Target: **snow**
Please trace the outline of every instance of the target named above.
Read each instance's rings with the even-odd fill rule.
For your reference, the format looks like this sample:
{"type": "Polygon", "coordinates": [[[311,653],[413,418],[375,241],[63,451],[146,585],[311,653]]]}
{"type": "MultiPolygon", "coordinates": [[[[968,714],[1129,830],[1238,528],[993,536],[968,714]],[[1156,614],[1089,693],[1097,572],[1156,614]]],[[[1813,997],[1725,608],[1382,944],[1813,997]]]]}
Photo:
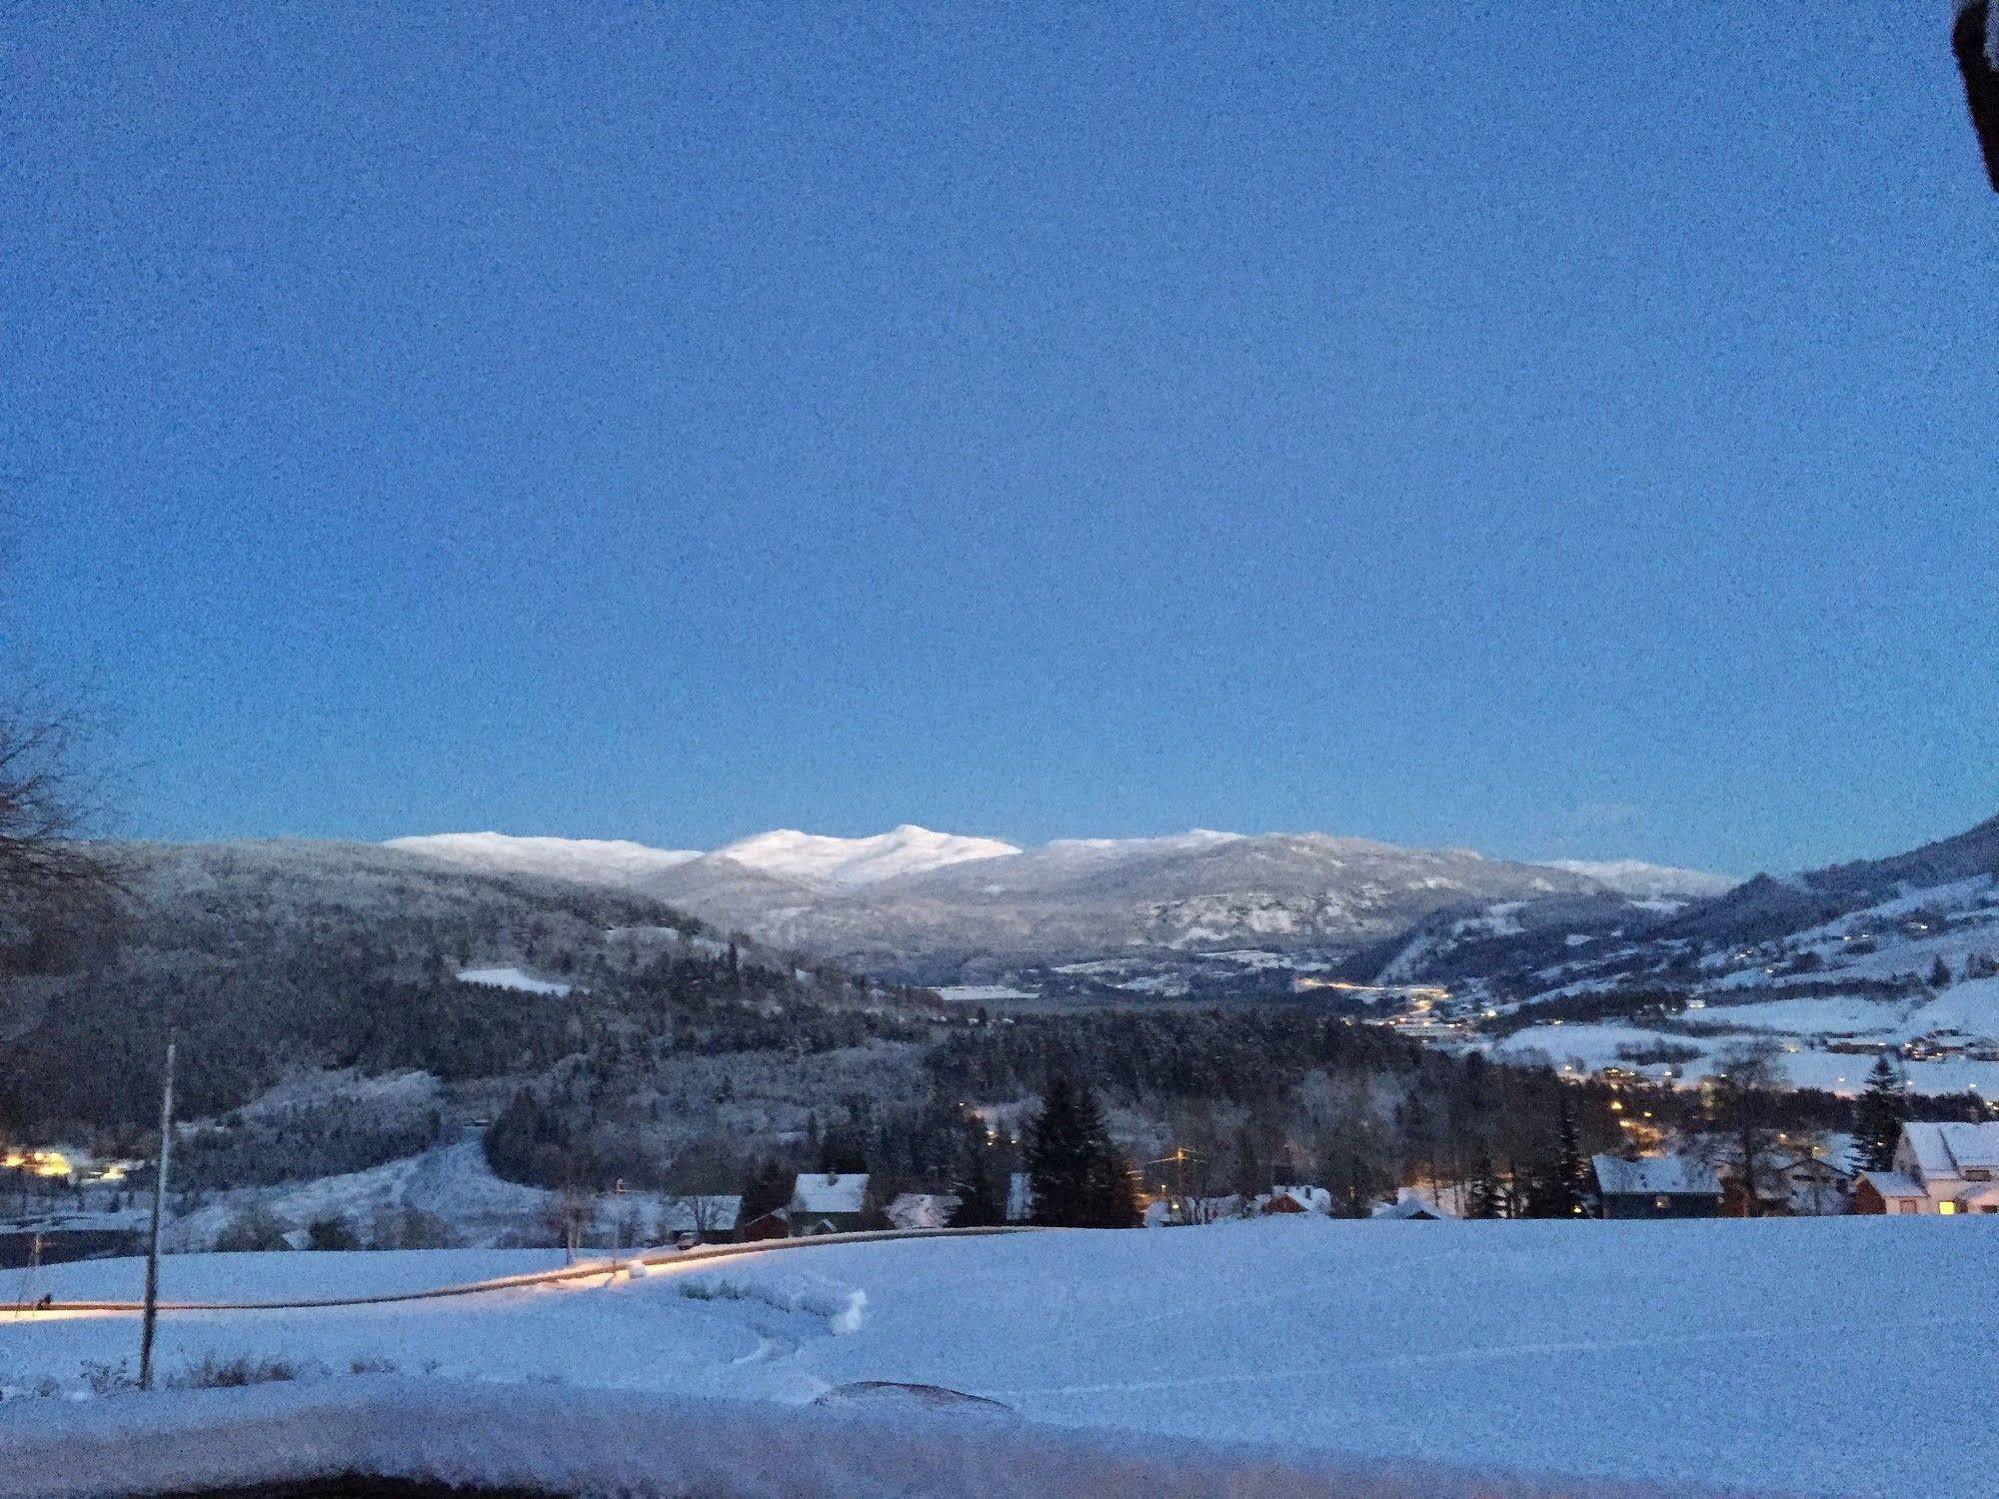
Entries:
{"type": "Polygon", "coordinates": [[[827,1173],[799,1174],[796,1179],[791,1205],[793,1212],[803,1214],[849,1214],[862,1212],[869,1185],[869,1176],[864,1173],[827,1173]]]}
{"type": "Polygon", "coordinates": [[[1329,1214],[1332,1210],[1332,1196],[1329,1189],[1305,1184],[1275,1184],[1269,1194],[1264,1194],[1258,1198],[1259,1207],[1267,1209],[1269,1202],[1279,1197],[1289,1197],[1308,1213],[1329,1214]]]}
{"type": "Polygon", "coordinates": [[[1618,1195],[1688,1195],[1719,1196],[1722,1187],[1713,1167],[1696,1159],[1679,1155],[1629,1160],[1606,1154],[1598,1154],[1591,1160],[1600,1191],[1618,1195]]]}
{"type": "Polygon", "coordinates": [[[176,1249],[200,1249],[212,1245],[223,1228],[245,1208],[257,1204],[292,1226],[303,1227],[318,1219],[338,1217],[364,1232],[375,1213],[412,1207],[442,1220],[462,1241],[490,1245],[549,1218],[555,1197],[542,1189],[505,1181],[490,1172],[480,1141],[468,1139],[361,1171],[268,1188],[246,1188],[205,1194],[200,1207],[174,1218],[165,1230],[169,1245],[176,1249]]]}
{"type": "Polygon", "coordinates": [[[949,1226],[951,1216],[961,1201],[957,1195],[909,1192],[897,1195],[885,1210],[885,1216],[894,1227],[900,1229],[929,1229],[949,1226]]]}
{"type": "Polygon", "coordinates": [[[1246,835],[1207,829],[1192,829],[1182,834],[1134,838],[1074,838],[1053,840],[1042,847],[1044,852],[1072,864],[1111,863],[1133,858],[1196,852],[1243,840],[1246,835]]]}
{"type": "MultiPolygon", "coordinates": [[[[1493,1060],[1529,1063],[1544,1058],[1570,1074],[1592,1073],[1610,1065],[1636,1069],[1640,1065],[1619,1054],[1621,1048],[1647,1048],[1665,1044],[1699,1050],[1699,1058],[1669,1064],[1681,1083],[1690,1084],[1714,1073],[1717,1054],[1754,1038],[1742,1035],[1691,1035],[1659,1031],[1616,1022],[1531,1025],[1486,1047],[1493,1060]]],[[[1861,1091],[1872,1063],[1868,1056],[1817,1050],[1802,1037],[1786,1043],[1776,1060],[1793,1086],[1850,1096],[1861,1091]]],[[[1999,1062],[1954,1058],[1930,1061],[1909,1060],[1901,1064],[1913,1092],[1930,1096],[1979,1092],[1999,1099],[1999,1062]]],[[[1726,1021],[1730,1008],[1703,1010],[1699,1018],[1726,1021]]]]}
{"type": "MultiPolygon", "coordinates": [[[[300,1070],[296,1071],[232,1112],[248,1119],[272,1117],[334,1101],[414,1110],[437,1106],[442,1096],[441,1084],[433,1074],[418,1069],[370,1075],[355,1068],[300,1070]]],[[[183,1130],[197,1129],[211,1120],[186,1120],[178,1127],[183,1130]]]]}
{"type": "Polygon", "coordinates": [[[456,976],[461,982],[515,990],[539,995],[566,996],[572,992],[572,985],[534,977],[518,967],[491,967],[460,970],[456,976]]]}
{"type": "Polygon", "coordinates": [[[1903,1007],[1859,996],[1834,996],[1770,1001],[1738,1005],[1712,1005],[1698,1017],[1704,1023],[1794,1035],[1885,1036],[1894,1031],[1901,1021],[1903,1007]]]}
{"type": "Polygon", "coordinates": [[[1925,1178],[1960,1178],[1966,1169],[1999,1169],[1999,1122],[1970,1123],[1962,1122],[1911,1122],[1904,1125],[1903,1141],[1913,1152],[1925,1178]]]}
{"type": "Polygon", "coordinates": [[[1922,1035],[1939,1030],[1956,1030],[1971,1035],[1999,1036],[1999,977],[1959,982],[1951,986],[1936,999],[1920,1006],[1910,1014],[1903,1028],[1904,1035],[1922,1035]]]}
{"type": "Polygon", "coordinates": [[[946,1002],[981,1003],[990,1001],[1030,999],[1035,997],[1031,992],[1005,985],[958,985],[939,988],[935,992],[946,1002]]]}
{"type": "MultiPolygon", "coordinates": [[[[1005,1403],[1033,1424],[1247,1443],[1271,1455],[1338,1452],[1646,1480],[1672,1488],[1703,1483],[1821,1493],[1983,1495],[1999,1455],[1999,1427],[1960,1422],[1948,1443],[1882,1442],[1881,1434],[1927,1429],[1935,1411],[1990,1409],[1999,1401],[1999,1323],[1932,1296],[1937,1286],[1986,1284],[1999,1247],[1999,1220],[1866,1218],[1650,1223],[1434,1223],[1417,1231],[1296,1216],[1202,1229],[819,1245],[710,1263],[664,1260],[651,1275],[378,1306],[243,1313],[168,1313],[160,1323],[160,1366],[169,1374],[204,1356],[283,1355],[345,1370],[355,1359],[388,1359],[411,1374],[433,1359],[437,1380],[565,1381],[573,1387],[806,1404],[855,1380],[938,1385],[1005,1403]]],[[[433,1261],[440,1281],[460,1276],[472,1255],[236,1255],[167,1262],[168,1295],[223,1282],[238,1295],[411,1278],[411,1262],[433,1261]]],[[[130,1316],[0,1315],[0,1366],[9,1385],[81,1381],[85,1362],[131,1360],[137,1338],[130,1316]]],[[[139,1285],[139,1264],[123,1260],[45,1269],[44,1282],[63,1298],[139,1285]]],[[[0,1442],[63,1410],[63,1402],[0,1401],[0,1442]]],[[[111,1410],[139,1407],[133,1396],[98,1403],[111,1410]]]]}
{"type": "MultiPolygon", "coordinates": [[[[949,1492],[965,1499],[1066,1499],[1079,1494],[1142,1494],[1162,1499],[1419,1499],[1524,1499],[1561,1491],[1539,1483],[1500,1482],[1425,1465],[1275,1456],[1264,1450],[1120,1434],[1023,1428],[1009,1411],[933,1387],[861,1381],[829,1391],[809,1408],[598,1390],[586,1402],[562,1388],[371,1377],[66,1405],[44,1402],[0,1416],[10,1460],[0,1471],[0,1497],[58,1499],[118,1492],[181,1492],[223,1484],[247,1490],[334,1474],[555,1494],[705,1495],[712,1499],[878,1499],[881,1495],[949,1492]]],[[[1605,1499],[1663,1499],[1662,1490],[1617,1485],[1605,1499]]]]}
{"type": "Polygon", "coordinates": [[[1923,1198],[1927,1196],[1922,1186],[1908,1175],[1897,1172],[1862,1171],[1858,1175],[1873,1185],[1884,1199],[1907,1198],[1923,1198]]]}
{"type": "Polygon", "coordinates": [[[727,845],[715,851],[715,856],[769,875],[839,888],[856,888],[905,875],[921,873],[959,863],[1019,854],[1019,847],[995,839],[939,833],[906,823],[884,834],[857,839],[815,835],[789,829],[766,832],[727,845]]]}
{"type": "Polygon", "coordinates": [[[1710,896],[1722,894],[1741,883],[1736,877],[1714,873],[1654,864],[1626,858],[1600,861],[1568,859],[1548,859],[1532,861],[1542,865],[1593,879],[1615,892],[1636,897],[1687,896],[1710,896]]]}
{"type": "Polygon", "coordinates": [[[661,849],[626,840],[600,840],[534,836],[512,836],[490,831],[411,836],[387,840],[386,845],[485,872],[522,873],[600,884],[629,885],[698,857],[700,851],[661,849]]]}

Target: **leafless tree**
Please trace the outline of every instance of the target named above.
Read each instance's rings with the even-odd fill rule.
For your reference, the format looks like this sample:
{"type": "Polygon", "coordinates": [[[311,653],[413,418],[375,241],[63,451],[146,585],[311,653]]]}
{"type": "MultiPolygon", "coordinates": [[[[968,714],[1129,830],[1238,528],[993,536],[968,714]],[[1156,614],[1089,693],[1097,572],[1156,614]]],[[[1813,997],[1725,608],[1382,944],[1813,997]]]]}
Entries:
{"type": "Polygon", "coordinates": [[[50,706],[37,694],[21,690],[0,703],[0,896],[16,901],[67,891],[101,892],[109,876],[104,865],[79,841],[95,808],[85,766],[85,752],[90,740],[90,725],[80,712],[50,706]]]}
{"type": "Polygon", "coordinates": [[[670,1192],[662,1193],[660,1210],[657,1221],[657,1237],[663,1242],[670,1242],[682,1232],[691,1231],[700,1242],[709,1242],[722,1228],[723,1203],[720,1194],[704,1192],[670,1192]]]}
{"type": "Polygon", "coordinates": [[[88,716],[36,687],[15,683],[0,687],[0,975],[63,965],[65,952],[103,941],[119,883],[115,868],[82,839],[101,813],[102,790],[93,771],[94,725],[88,716]]]}
{"type": "Polygon", "coordinates": [[[1707,1101],[1713,1133],[1710,1137],[1723,1171],[1732,1171],[1741,1185],[1744,1217],[1760,1215],[1762,1186],[1774,1179],[1783,1119],[1779,1101],[1785,1082],[1776,1044],[1760,1041],[1731,1047],[1718,1054],[1707,1101]]]}

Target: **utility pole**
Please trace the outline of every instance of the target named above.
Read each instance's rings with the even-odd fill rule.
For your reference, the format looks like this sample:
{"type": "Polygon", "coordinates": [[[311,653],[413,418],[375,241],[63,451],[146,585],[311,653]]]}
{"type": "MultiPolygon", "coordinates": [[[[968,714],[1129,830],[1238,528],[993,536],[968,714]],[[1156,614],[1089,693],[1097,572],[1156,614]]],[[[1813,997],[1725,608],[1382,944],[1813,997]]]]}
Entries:
{"type": "Polygon", "coordinates": [[[176,1044],[170,1032],[166,1052],[161,1111],[160,1137],[151,1217],[142,1324],[139,1382],[142,1391],[152,1388],[152,1357],[157,1311],[160,1240],[171,1145],[173,1090],[176,1044]]]}

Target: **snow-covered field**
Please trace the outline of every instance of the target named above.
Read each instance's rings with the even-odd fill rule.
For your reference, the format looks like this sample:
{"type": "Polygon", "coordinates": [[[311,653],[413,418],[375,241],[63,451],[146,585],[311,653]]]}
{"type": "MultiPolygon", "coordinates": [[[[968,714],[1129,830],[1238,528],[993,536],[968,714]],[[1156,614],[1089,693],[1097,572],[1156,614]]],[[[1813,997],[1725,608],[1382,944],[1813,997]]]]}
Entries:
{"type": "MultiPolygon", "coordinates": [[[[1999,1432],[1986,1420],[1952,1420],[1947,1441],[1909,1441],[1944,1413],[1999,1409],[1999,1330],[1982,1296],[1999,1270],[1999,1221],[1852,1219],[1640,1224],[1262,1222],[1185,1231],[1039,1235],[812,1246],[701,1265],[687,1261],[642,1278],[338,1310],[168,1315],[161,1323],[160,1366],[170,1374],[208,1356],[282,1356],[343,1374],[358,1361],[388,1360],[410,1374],[804,1404],[854,1380],[935,1384],[1004,1402],[1030,1421],[1062,1426],[1245,1442],[1273,1452],[1340,1452],[1502,1469],[1821,1493],[1984,1495],[1999,1459],[1999,1432]]],[[[546,1266],[547,1254],[445,1251],[382,1255],[186,1256],[167,1261],[165,1294],[179,1298],[389,1290],[546,1266]]],[[[137,1324],[127,1316],[0,1317],[0,1445],[65,1402],[13,1398],[43,1380],[77,1387],[88,1366],[133,1358],[137,1324]]],[[[122,1260],[45,1270],[42,1283],[63,1298],[136,1296],[140,1267],[122,1260]]]]}
{"type": "MultiPolygon", "coordinates": [[[[1680,1083],[1692,1083],[1717,1071],[1715,1057],[1753,1037],[1749,1035],[1694,1036],[1612,1021],[1528,1026],[1489,1046],[1489,1053],[1499,1060],[1532,1060],[1542,1057],[1569,1074],[1584,1075],[1609,1066],[1637,1066],[1623,1054],[1628,1049],[1666,1044],[1700,1051],[1700,1057],[1671,1064],[1680,1083]]],[[[1817,1050],[1812,1037],[1789,1034],[1784,1026],[1758,1024],[1754,1015],[1738,1021],[1731,1010],[1712,1010],[1705,1014],[1763,1033],[1783,1047],[1776,1059],[1792,1086],[1851,1096],[1861,1092],[1873,1063],[1873,1056],[1817,1050]]],[[[1913,1093],[1938,1096],[1974,1092],[1999,1099],[1999,1063],[1959,1057],[1933,1061],[1905,1061],[1898,1063],[1913,1093]]],[[[1781,1003],[1741,1007],[1746,1013],[1781,1008],[1781,1003]]],[[[1797,1001],[1801,1004],[1838,1003],[1829,1001],[1797,1001]]]]}

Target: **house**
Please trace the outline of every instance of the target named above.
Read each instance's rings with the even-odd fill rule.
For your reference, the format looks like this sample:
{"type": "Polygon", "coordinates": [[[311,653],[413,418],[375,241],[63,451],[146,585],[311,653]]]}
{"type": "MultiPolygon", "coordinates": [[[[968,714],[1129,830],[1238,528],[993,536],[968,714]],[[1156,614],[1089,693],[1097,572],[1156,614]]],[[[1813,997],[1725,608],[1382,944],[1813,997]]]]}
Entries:
{"type": "MultiPolygon", "coordinates": [[[[1757,1175],[1757,1203],[1755,1216],[1820,1216],[1839,1215],[1849,1212],[1854,1175],[1824,1159],[1801,1154],[1783,1153],[1759,1168],[1757,1175]]],[[[1723,1190],[1723,1213],[1729,1216],[1750,1216],[1744,1210],[1744,1193],[1739,1164],[1731,1163],[1720,1168],[1723,1190]]]]}
{"type": "Polygon", "coordinates": [[[1851,1210],[1857,1214],[1886,1215],[1923,1212],[1929,1209],[1928,1197],[1923,1186],[1908,1175],[1899,1172],[1862,1170],[1857,1176],[1851,1210]]]}
{"type": "Polygon", "coordinates": [[[1305,1185],[1281,1185],[1274,1185],[1269,1193],[1259,1195],[1254,1201],[1254,1211],[1264,1215],[1307,1215],[1330,1216],[1332,1209],[1332,1199],[1330,1191],[1324,1188],[1305,1185]]]}
{"type": "Polygon", "coordinates": [[[1381,1204],[1370,1215],[1370,1221],[1444,1221],[1454,1216],[1420,1197],[1406,1196],[1392,1204],[1381,1204]]]}
{"type": "Polygon", "coordinates": [[[895,1197],[884,1212],[891,1226],[900,1230],[938,1229],[949,1226],[951,1217],[959,1205],[960,1197],[950,1194],[904,1192],[895,1197]]]}
{"type": "Polygon", "coordinates": [[[866,1173],[823,1172],[797,1175],[788,1211],[792,1237],[806,1237],[829,1233],[856,1231],[868,1226],[874,1215],[874,1204],[870,1190],[870,1176],[866,1173]]]}
{"type": "Polygon", "coordinates": [[[731,1241],[736,1238],[742,1198],[737,1194],[685,1194],[666,1197],[662,1203],[656,1221],[656,1235],[660,1241],[684,1248],[699,1244],[731,1241]]]}
{"type": "Polygon", "coordinates": [[[1648,1219],[1714,1217],[1721,1213],[1722,1185],[1714,1168],[1694,1157],[1678,1155],[1627,1160],[1607,1153],[1592,1156],[1600,1216],[1606,1219],[1648,1219]]]}
{"type": "Polygon", "coordinates": [[[1176,1225],[1202,1225],[1247,1218],[1254,1206],[1240,1194],[1232,1193],[1216,1196],[1190,1197],[1170,1200],[1168,1223],[1176,1225]]]}
{"type": "Polygon", "coordinates": [[[786,1208],[775,1208],[739,1224],[736,1235],[739,1242],[759,1242],[790,1237],[791,1233],[789,1214],[786,1208]]]}
{"type": "Polygon", "coordinates": [[[1822,1158],[1801,1156],[1780,1163],[1777,1172],[1777,1185],[1783,1199],[1778,1212],[1794,1216],[1822,1216],[1843,1214],[1850,1211],[1854,1184],[1854,1174],[1822,1158]]]}
{"type": "Polygon", "coordinates": [[[1854,1212],[1875,1214],[1928,1213],[1946,1216],[1969,1213],[1999,1213],[1999,1121],[1981,1123],[1909,1122],[1904,1125],[1888,1172],[1862,1172],[1854,1193],[1854,1212]]]}

